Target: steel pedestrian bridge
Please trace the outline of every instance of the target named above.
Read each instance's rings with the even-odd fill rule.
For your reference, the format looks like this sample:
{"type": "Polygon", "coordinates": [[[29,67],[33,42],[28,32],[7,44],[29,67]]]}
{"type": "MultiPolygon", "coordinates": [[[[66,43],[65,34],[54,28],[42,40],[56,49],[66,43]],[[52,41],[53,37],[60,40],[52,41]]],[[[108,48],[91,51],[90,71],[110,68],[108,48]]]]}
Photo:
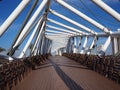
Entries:
{"type": "MultiPolygon", "coordinates": [[[[1,42],[0,49],[1,52],[0,57],[0,90],[61,90],[120,90],[120,10],[120,6],[116,8],[114,7],[106,1],[102,0],[22,0],[18,1],[19,3],[14,9],[7,17],[6,19],[2,18],[2,14],[0,18],[0,40],[4,39],[7,34],[7,36],[5,42],[1,42]],[[3,43],[8,44],[10,39],[12,39],[10,46],[2,48],[3,43]],[[15,23],[20,23],[19,27],[12,31],[10,27],[18,25],[15,23]],[[14,39],[8,37],[13,35],[14,39]],[[13,33],[11,35],[8,31],[13,33]]],[[[0,5],[4,4],[5,0],[0,0],[0,5]]],[[[116,6],[120,4],[120,0],[116,1],[118,3],[114,3],[116,6]]],[[[5,10],[0,11],[1,14],[5,10]]],[[[112,0],[108,2],[113,2],[112,0]]],[[[12,7],[12,5],[8,7],[12,7]]]]}

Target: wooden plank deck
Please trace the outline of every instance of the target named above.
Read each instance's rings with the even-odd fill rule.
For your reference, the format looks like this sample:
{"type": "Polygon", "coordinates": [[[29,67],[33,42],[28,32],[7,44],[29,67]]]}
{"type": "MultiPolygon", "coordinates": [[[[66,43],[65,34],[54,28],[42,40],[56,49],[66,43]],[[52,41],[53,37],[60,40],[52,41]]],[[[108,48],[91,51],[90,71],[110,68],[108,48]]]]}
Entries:
{"type": "Polygon", "coordinates": [[[35,70],[20,83],[15,87],[14,88],[13,90],[120,90],[120,85],[104,77],[93,71],[92,71],[76,62],[69,59],[65,57],[61,56],[53,56],[49,57],[50,61],[48,64],[40,66],[37,70],[35,70]]]}

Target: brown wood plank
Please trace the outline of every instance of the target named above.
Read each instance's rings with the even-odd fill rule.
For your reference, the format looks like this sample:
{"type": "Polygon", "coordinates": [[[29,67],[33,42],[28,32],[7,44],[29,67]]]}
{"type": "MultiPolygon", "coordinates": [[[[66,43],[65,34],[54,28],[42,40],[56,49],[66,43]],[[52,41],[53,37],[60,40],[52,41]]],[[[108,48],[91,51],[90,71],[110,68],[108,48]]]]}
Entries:
{"type": "Polygon", "coordinates": [[[79,65],[75,63],[78,63],[76,62],[71,60],[65,57],[55,56],[57,57],[50,57],[50,59],[56,63],[57,64],[58,64],[61,69],[66,73],[64,74],[66,74],[73,80],[78,84],[85,90],[120,90],[120,85],[115,83],[116,82],[114,82],[110,80],[109,80],[101,75],[93,71],[89,70],[85,68],[77,68],[75,67],[79,65]],[[66,65],[64,65],[62,66],[62,63],[64,64],[68,64],[66,65]],[[72,67],[68,67],[71,65],[73,65],[72,67]],[[68,61],[69,62],[69,66],[68,63],[68,61]],[[61,64],[60,66],[59,64],[61,64]]]}
{"type": "Polygon", "coordinates": [[[41,67],[43,68],[38,68],[40,69],[34,71],[27,77],[18,85],[12,90],[68,90],[68,89],[67,87],[57,74],[54,69],[53,66],[49,65],[49,68],[48,65],[44,66],[46,65],[42,66],[41,67]]]}
{"type": "Polygon", "coordinates": [[[88,69],[87,67],[83,66],[76,62],[65,57],[61,56],[56,56],[52,57],[53,56],[49,57],[52,61],[54,63],[49,63],[41,66],[36,70],[32,71],[32,73],[30,74],[21,82],[15,87],[14,88],[13,90],[69,90],[71,88],[71,90],[75,90],[73,89],[67,85],[65,80],[62,78],[65,77],[67,81],[68,79],[69,85],[74,86],[76,85],[82,87],[82,89],[87,90],[120,90],[120,85],[108,79],[97,73],[93,71],[89,70],[88,69]],[[60,72],[63,72],[62,77],[60,76],[60,72]],[[56,64],[58,69],[55,69],[55,66],[56,64]],[[59,70],[59,72],[56,72],[56,70],[59,70]]]}

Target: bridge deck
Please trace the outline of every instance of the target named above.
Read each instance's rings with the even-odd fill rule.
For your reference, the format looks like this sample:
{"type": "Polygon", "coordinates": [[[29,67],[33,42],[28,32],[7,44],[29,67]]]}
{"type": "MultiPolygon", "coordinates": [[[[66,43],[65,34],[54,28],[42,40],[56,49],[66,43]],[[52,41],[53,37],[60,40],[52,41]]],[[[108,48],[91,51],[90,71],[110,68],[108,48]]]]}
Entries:
{"type": "Polygon", "coordinates": [[[20,83],[15,87],[14,86],[14,90],[120,90],[120,85],[119,85],[112,81],[104,77],[93,71],[92,71],[76,62],[69,59],[65,57],[61,56],[51,56],[50,58],[49,56],[50,62],[46,64],[41,66],[37,69],[35,70],[20,83]]]}

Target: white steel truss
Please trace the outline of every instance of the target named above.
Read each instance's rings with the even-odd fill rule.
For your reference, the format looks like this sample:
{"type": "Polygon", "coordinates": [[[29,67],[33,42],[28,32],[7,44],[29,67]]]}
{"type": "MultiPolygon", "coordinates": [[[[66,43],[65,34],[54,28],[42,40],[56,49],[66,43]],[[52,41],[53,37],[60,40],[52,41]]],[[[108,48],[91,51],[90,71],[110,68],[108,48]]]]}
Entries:
{"type": "MultiPolygon", "coordinates": [[[[81,18],[90,23],[102,31],[100,33],[93,29],[88,28],[87,25],[84,25],[79,22],[75,21],[77,20],[72,19],[68,16],[64,15],[58,11],[53,9],[50,9],[51,1],[52,0],[42,0],[42,1],[39,5],[35,10],[28,21],[25,26],[22,30],[12,48],[15,48],[20,45],[29,33],[32,32],[32,33],[23,48],[19,56],[19,58],[23,58],[27,50],[34,39],[36,35],[36,37],[33,47],[31,51],[34,55],[41,54],[45,54],[49,52],[50,52],[51,49],[53,44],[52,41],[61,43],[64,46],[66,46],[68,52],[71,53],[77,53],[86,54],[84,53],[90,54],[90,51],[93,47],[99,41],[98,38],[102,37],[106,38],[106,40],[101,49],[100,52],[104,53],[108,50],[107,49],[111,43],[111,40],[114,46],[112,47],[114,48],[113,52],[116,53],[120,50],[118,45],[120,41],[120,32],[118,28],[118,31],[110,31],[108,28],[110,27],[107,27],[99,22],[95,21],[92,17],[90,17],[71,5],[66,2],[68,1],[60,0],[53,0],[55,1],[62,6],[70,11],[74,13],[80,18],[81,18]],[[73,25],[73,26],[68,25],[63,22],[57,21],[59,20],[51,19],[48,14],[49,13],[51,13],[52,17],[56,16],[73,25]],[[93,38],[87,52],[86,48],[89,41],[87,40],[91,37],[93,37],[93,38]],[[85,37],[84,43],[83,41],[82,44],[83,45],[81,50],[78,49],[80,49],[82,37],[85,37]],[[42,11],[43,9],[44,11],[41,16],[40,14],[42,11]],[[61,27],[56,27],[59,26],[61,27]],[[48,48],[48,52],[47,50],[48,48]]],[[[31,1],[32,0],[22,0],[20,3],[2,24],[1,23],[0,30],[0,37],[1,35],[1,38],[5,31],[9,30],[8,29],[13,23],[20,14],[26,7],[31,1]]],[[[95,4],[103,10],[108,14],[117,20],[117,22],[120,22],[120,14],[105,3],[101,0],[90,0],[95,4]]],[[[62,48],[59,45],[59,48],[57,46],[57,49],[62,48]]]]}

